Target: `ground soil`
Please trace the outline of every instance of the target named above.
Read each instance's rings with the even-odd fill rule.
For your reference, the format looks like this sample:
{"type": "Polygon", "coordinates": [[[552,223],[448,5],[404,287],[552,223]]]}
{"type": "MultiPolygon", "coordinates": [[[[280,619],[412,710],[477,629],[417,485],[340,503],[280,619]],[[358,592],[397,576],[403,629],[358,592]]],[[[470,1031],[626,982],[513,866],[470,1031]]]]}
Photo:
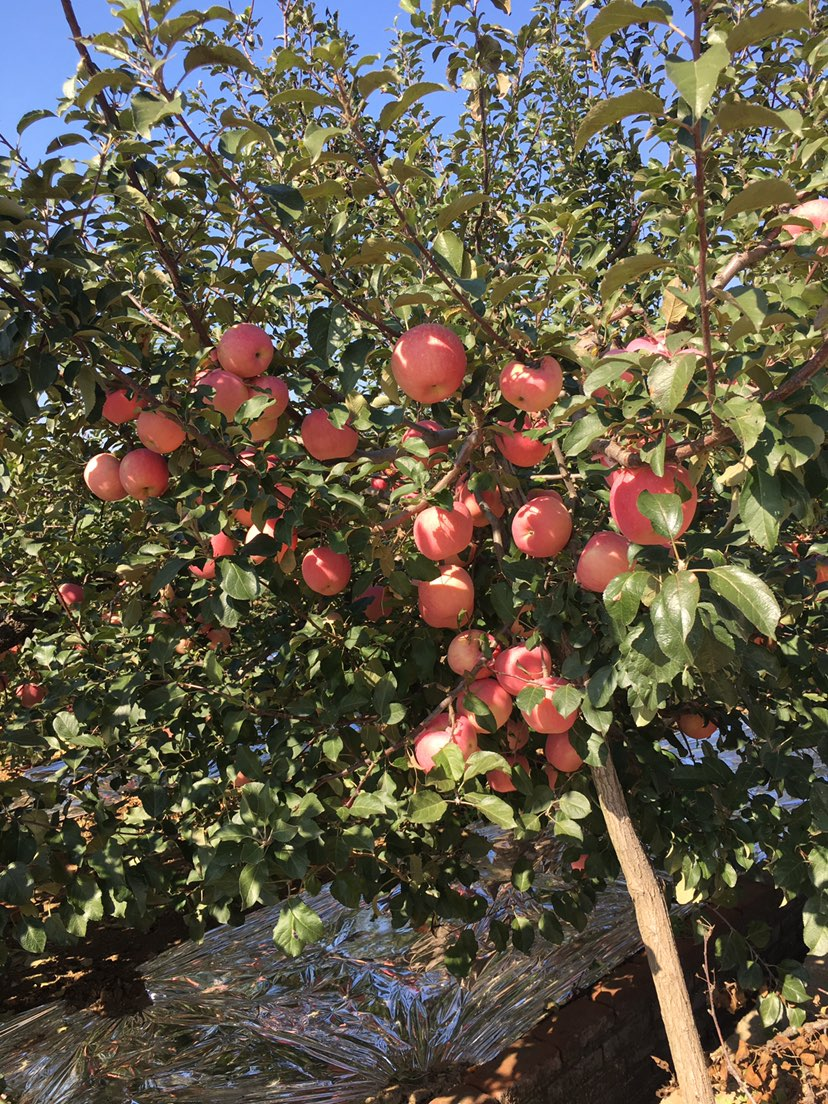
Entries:
{"type": "Polygon", "coordinates": [[[14,1014],[51,1001],[64,999],[76,1007],[89,1009],[104,1016],[117,1017],[145,1008],[151,1003],[142,978],[141,964],[188,937],[186,926],[177,913],[169,913],[158,920],[146,932],[103,924],[91,929],[81,945],[73,948],[56,948],[49,954],[32,956],[11,945],[9,959],[0,972],[0,1015],[14,1014]]]}

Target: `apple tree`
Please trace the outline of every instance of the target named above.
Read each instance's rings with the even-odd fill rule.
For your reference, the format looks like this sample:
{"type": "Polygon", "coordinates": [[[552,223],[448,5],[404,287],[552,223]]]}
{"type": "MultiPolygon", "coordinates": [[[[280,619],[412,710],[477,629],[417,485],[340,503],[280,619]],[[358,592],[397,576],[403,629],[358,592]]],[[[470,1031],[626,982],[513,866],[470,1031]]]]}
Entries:
{"type": "MultiPolygon", "coordinates": [[[[527,843],[512,881],[532,887],[532,839],[549,830],[561,838],[569,886],[547,900],[538,933],[520,919],[491,927],[496,947],[562,937],[564,924],[581,925],[603,884],[624,871],[651,962],[679,1079],[689,1100],[712,1100],[666,910],[670,903],[728,902],[741,875],[757,867],[790,897],[803,896],[809,946],[828,948],[828,793],[822,773],[828,718],[826,464],[828,27],[816,4],[668,5],[542,3],[517,27],[506,0],[407,0],[384,57],[364,56],[336,18],[303,0],[282,0],[277,28],[222,6],[190,11],[170,0],[118,0],[109,31],[85,38],[70,0],[60,0],[80,59],[56,112],[31,110],[3,149],[0,207],[0,672],[5,700],[0,772],[0,926],[28,952],[82,940],[91,921],[141,926],[170,907],[185,915],[195,938],[212,922],[240,923],[249,908],[282,903],[273,939],[290,954],[318,936],[321,924],[302,896],[325,884],[347,905],[384,897],[396,924],[479,919],[487,904],[473,889],[488,821],[527,843]],[[25,152],[49,116],[56,134],[38,160],[25,152]]],[[[764,979],[756,941],[732,937],[718,948],[748,989],[762,988],[765,1020],[802,1023],[794,975],[764,979]]],[[[449,969],[464,974],[478,950],[471,928],[448,950],[449,969]]]]}

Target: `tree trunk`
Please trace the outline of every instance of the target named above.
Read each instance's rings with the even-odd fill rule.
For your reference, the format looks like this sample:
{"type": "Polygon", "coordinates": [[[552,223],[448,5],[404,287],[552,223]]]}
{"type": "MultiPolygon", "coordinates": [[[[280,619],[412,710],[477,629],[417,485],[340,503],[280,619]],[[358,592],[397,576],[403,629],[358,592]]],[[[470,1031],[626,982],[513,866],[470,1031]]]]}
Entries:
{"type": "Polygon", "coordinates": [[[606,765],[591,768],[610,839],[619,860],[634,907],[639,931],[647,954],[683,1104],[714,1104],[714,1095],[708,1072],[708,1064],[695,1023],[689,995],[674,939],[670,917],[661,888],[635,829],[612,759],[609,754],[606,765]]]}

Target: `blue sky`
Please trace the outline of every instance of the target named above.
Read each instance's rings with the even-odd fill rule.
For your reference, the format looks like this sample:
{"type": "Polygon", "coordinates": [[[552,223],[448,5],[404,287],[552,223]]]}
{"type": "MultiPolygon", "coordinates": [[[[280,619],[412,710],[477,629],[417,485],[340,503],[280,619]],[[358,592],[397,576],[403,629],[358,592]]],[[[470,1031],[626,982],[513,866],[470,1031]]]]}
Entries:
{"type": "MultiPolygon", "coordinates": [[[[0,132],[14,141],[17,121],[25,112],[37,108],[54,108],[64,81],[76,71],[77,55],[68,33],[59,0],[0,0],[3,7],[3,48],[0,56],[0,132]]],[[[388,40],[388,31],[397,16],[406,21],[396,0],[321,0],[318,8],[339,9],[344,26],[354,33],[366,53],[383,52],[388,40]]],[[[89,34],[116,27],[107,0],[74,0],[74,6],[82,29],[89,34]]],[[[495,21],[518,27],[528,16],[532,0],[514,0],[512,17],[508,19],[487,6],[495,21]]],[[[27,132],[25,148],[38,148],[56,132],[49,121],[38,124],[27,132]]],[[[257,0],[257,7],[266,17],[266,26],[276,30],[275,0],[257,0]]],[[[183,0],[175,9],[180,12],[204,7],[198,0],[183,0]]],[[[241,0],[223,0],[237,11],[247,6],[241,0]]]]}

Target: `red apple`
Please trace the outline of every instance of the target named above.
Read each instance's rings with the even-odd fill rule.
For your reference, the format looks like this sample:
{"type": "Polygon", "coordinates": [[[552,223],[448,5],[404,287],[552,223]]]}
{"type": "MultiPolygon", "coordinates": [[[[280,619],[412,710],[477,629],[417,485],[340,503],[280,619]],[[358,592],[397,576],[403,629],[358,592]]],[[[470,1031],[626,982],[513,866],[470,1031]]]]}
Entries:
{"type": "Polygon", "coordinates": [[[418,600],[420,615],[426,623],[435,628],[450,628],[457,629],[458,624],[468,624],[474,607],[474,585],[470,575],[464,568],[454,565],[440,567],[440,573],[438,578],[418,583],[418,600]]]}
{"type": "Polygon", "coordinates": [[[142,400],[130,397],[127,391],[123,389],[119,389],[110,392],[107,396],[102,407],[102,414],[111,424],[120,425],[134,420],[144,405],[142,400]]]}
{"type": "Polygon", "coordinates": [[[169,454],[181,446],[186,438],[186,432],[178,423],[162,413],[144,411],[138,415],[136,423],[136,432],[143,445],[148,449],[159,454],[169,454]]]}
{"type": "Polygon", "coordinates": [[[213,556],[216,559],[223,557],[232,555],[235,551],[238,543],[225,532],[220,532],[210,537],[210,543],[213,556]]]}
{"type": "Polygon", "coordinates": [[[583,765],[583,761],[572,746],[567,732],[549,734],[545,744],[544,753],[549,764],[557,770],[569,773],[576,771],[583,765]]]}
{"type": "Polygon", "coordinates": [[[270,337],[258,326],[248,323],[238,323],[224,332],[217,346],[217,357],[221,368],[239,377],[247,379],[259,376],[266,371],[272,359],[274,351],[270,337]]]}
{"type": "Polygon", "coordinates": [[[371,486],[374,490],[381,491],[385,491],[388,487],[388,482],[386,478],[376,476],[378,477],[372,477],[371,482],[371,486]]]}
{"type": "Polygon", "coordinates": [[[466,509],[470,516],[474,527],[481,528],[491,524],[481,506],[481,499],[496,518],[501,518],[505,512],[505,507],[498,488],[481,492],[473,492],[468,489],[468,484],[464,481],[458,484],[455,495],[456,501],[466,509]]]}
{"type": "Polygon", "coordinates": [[[88,488],[95,496],[104,501],[117,501],[126,497],[127,492],[122,483],[120,476],[120,462],[112,453],[102,453],[91,458],[87,463],[84,470],[84,480],[88,488]]]}
{"type": "MultiPolygon", "coordinates": [[[[538,440],[526,436],[525,432],[514,431],[514,422],[498,423],[504,430],[512,432],[496,433],[495,438],[496,446],[503,456],[514,465],[520,467],[532,467],[541,463],[548,455],[551,450],[551,445],[545,444],[538,440]]],[[[541,423],[534,424],[529,428],[539,428],[541,423]]]]}
{"type": "Polygon", "coordinates": [[[557,555],[568,543],[572,534],[572,517],[558,495],[546,493],[526,503],[518,510],[513,519],[511,528],[513,540],[521,551],[534,558],[548,558],[557,555]]]}
{"type": "Polygon", "coordinates": [[[22,684],[16,688],[15,693],[21,704],[21,706],[28,709],[33,708],[43,701],[46,695],[45,688],[41,685],[29,682],[22,684]]]}
{"type": "Polygon", "coordinates": [[[494,660],[494,672],[499,682],[509,694],[515,697],[529,684],[548,675],[551,665],[551,655],[546,645],[541,644],[531,650],[523,645],[516,645],[501,652],[494,660]]]}
{"type": "Polygon", "coordinates": [[[188,570],[195,577],[204,579],[208,581],[214,580],[216,576],[216,563],[214,558],[206,559],[203,566],[199,567],[195,565],[191,565],[188,570]]]}
{"type": "MultiPolygon", "coordinates": [[[[252,524],[249,528],[244,541],[245,545],[251,542],[258,536],[263,533],[275,540],[275,528],[280,518],[266,519],[262,530],[252,524]]],[[[295,550],[297,546],[297,535],[293,531],[290,544],[282,544],[274,559],[276,563],[281,563],[288,550],[295,550]]],[[[260,555],[250,555],[250,561],[255,564],[263,564],[268,557],[260,555]]]]}
{"type": "MultiPolygon", "coordinates": [[[[516,787],[510,775],[500,769],[487,772],[486,778],[491,789],[497,793],[505,793],[516,792],[516,787]]],[[[511,766],[520,765],[528,775],[532,771],[526,756],[511,754],[503,757],[509,762],[511,766]]]]}
{"type": "MultiPolygon", "coordinates": [[[[793,208],[788,214],[807,221],[811,224],[811,228],[824,234],[828,233],[828,198],[818,198],[804,203],[793,208]]],[[[786,224],[781,228],[794,239],[809,231],[809,227],[793,223],[786,224]]],[[[818,247],[817,252],[821,255],[828,255],[828,245],[818,247]]]]}
{"type": "Polygon", "coordinates": [[[336,552],[329,547],[321,547],[310,550],[303,558],[301,565],[302,576],[309,588],[315,592],[327,596],[335,595],[345,589],[351,577],[351,564],[347,555],[336,552]]]}
{"type": "Polygon", "coordinates": [[[645,491],[655,494],[675,494],[677,481],[690,491],[690,498],[682,503],[683,521],[677,536],[682,536],[692,522],[695,513],[698,497],[696,489],[691,482],[689,472],[676,465],[667,465],[663,476],[657,476],[648,465],[642,465],[635,468],[627,468],[617,474],[610,493],[610,509],[613,519],[621,532],[631,542],[643,545],[657,545],[669,547],[670,541],[656,533],[650,520],[638,510],[638,497],[645,491]]]}
{"type": "Polygon", "coordinates": [[[433,560],[444,560],[461,552],[471,543],[473,528],[471,517],[465,507],[456,502],[453,509],[447,510],[437,506],[428,507],[417,515],[414,523],[413,534],[416,546],[422,554],[433,560]]]}
{"type": "Polygon", "coordinates": [[[529,741],[529,729],[525,722],[521,719],[513,718],[507,722],[505,735],[506,743],[510,751],[515,752],[519,751],[527,745],[529,741]]]}
{"type": "Polygon", "coordinates": [[[474,677],[477,680],[489,678],[494,674],[490,666],[494,657],[498,654],[499,648],[495,639],[491,634],[478,630],[465,630],[455,636],[449,645],[447,653],[447,662],[453,672],[463,677],[469,676],[481,663],[486,664],[478,669],[474,677]],[[483,649],[483,640],[487,640],[488,656],[483,649]]]}
{"type": "Polygon", "coordinates": [[[501,728],[509,718],[512,712],[513,700],[506,690],[494,679],[478,680],[470,690],[461,694],[458,700],[458,713],[462,716],[466,716],[476,731],[483,732],[487,730],[478,718],[466,704],[467,694],[472,694],[488,707],[494,720],[495,728],[501,728]]]}
{"type": "Polygon", "coordinates": [[[351,456],[358,447],[359,440],[357,432],[348,424],[339,429],[333,424],[327,411],[319,409],[313,411],[304,418],[301,427],[301,436],[303,444],[308,453],[318,460],[342,459],[351,456]]]}
{"type": "Polygon", "coordinates": [[[64,583],[59,585],[57,589],[60,600],[66,608],[82,604],[85,596],[85,592],[82,585],[75,583],[64,583]]]}
{"type": "Polygon", "coordinates": [[[501,392],[504,398],[517,409],[534,412],[545,410],[554,404],[561,392],[563,383],[562,370],[558,361],[550,356],[545,356],[541,359],[539,367],[530,367],[518,361],[510,361],[502,370],[499,381],[501,392]]]}
{"type": "Polygon", "coordinates": [[[391,362],[391,371],[400,389],[416,401],[423,403],[436,403],[444,400],[459,390],[465,377],[467,362],[465,350],[461,341],[454,332],[440,325],[427,323],[413,327],[399,338],[392,353],[391,362]]]}
{"type": "Polygon", "coordinates": [[[681,732],[689,738],[700,740],[710,738],[718,729],[715,723],[706,721],[702,715],[693,711],[688,711],[679,715],[677,724],[681,732]]]}
{"type": "Polygon", "coordinates": [[[287,408],[289,400],[289,393],[287,385],[282,379],[274,376],[262,376],[252,379],[249,384],[251,398],[260,393],[265,393],[273,396],[273,401],[267,404],[259,417],[251,423],[249,430],[251,438],[254,442],[261,443],[270,439],[276,431],[278,420],[287,408]]]}
{"type": "Polygon", "coordinates": [[[546,734],[551,733],[560,733],[568,731],[579,715],[580,709],[575,710],[567,716],[563,716],[553,704],[553,695],[557,690],[568,685],[567,680],[551,677],[538,679],[534,684],[545,691],[545,698],[530,710],[521,710],[523,716],[530,727],[535,731],[546,734]]]}
{"type": "Polygon", "coordinates": [[[361,602],[368,598],[367,604],[362,608],[363,616],[369,621],[375,622],[385,619],[391,611],[391,607],[386,587],[381,585],[372,585],[363,590],[360,594],[354,597],[354,602],[361,602]]]}
{"type": "Polygon", "coordinates": [[[628,558],[629,541],[623,536],[611,531],[601,531],[593,535],[586,544],[579,558],[575,574],[576,580],[582,588],[602,594],[613,578],[631,569],[628,558]]]}
{"type": "Polygon", "coordinates": [[[453,725],[448,712],[441,712],[414,738],[414,756],[416,764],[427,773],[434,768],[434,758],[448,743],[453,742],[459,747],[465,761],[478,749],[477,733],[465,718],[457,717],[453,725]]]}
{"type": "Polygon", "coordinates": [[[205,399],[205,404],[220,412],[228,421],[232,421],[242,405],[251,396],[246,384],[239,377],[221,369],[213,369],[196,377],[194,383],[198,386],[202,386],[211,389],[212,396],[205,399]]]}
{"type": "MultiPolygon", "coordinates": [[[[402,435],[402,443],[414,439],[425,439],[419,427],[439,432],[443,428],[435,421],[431,419],[424,419],[417,422],[414,427],[408,427],[402,435]]],[[[448,454],[448,445],[437,445],[429,448],[429,456],[428,460],[408,454],[403,450],[405,455],[418,460],[430,469],[440,463],[442,458],[448,454]]]]}
{"type": "Polygon", "coordinates": [[[147,449],[135,449],[125,455],[120,466],[120,477],[124,488],[128,495],[140,501],[153,497],[159,497],[166,491],[169,483],[169,471],[167,461],[160,455],[147,449]]]}

